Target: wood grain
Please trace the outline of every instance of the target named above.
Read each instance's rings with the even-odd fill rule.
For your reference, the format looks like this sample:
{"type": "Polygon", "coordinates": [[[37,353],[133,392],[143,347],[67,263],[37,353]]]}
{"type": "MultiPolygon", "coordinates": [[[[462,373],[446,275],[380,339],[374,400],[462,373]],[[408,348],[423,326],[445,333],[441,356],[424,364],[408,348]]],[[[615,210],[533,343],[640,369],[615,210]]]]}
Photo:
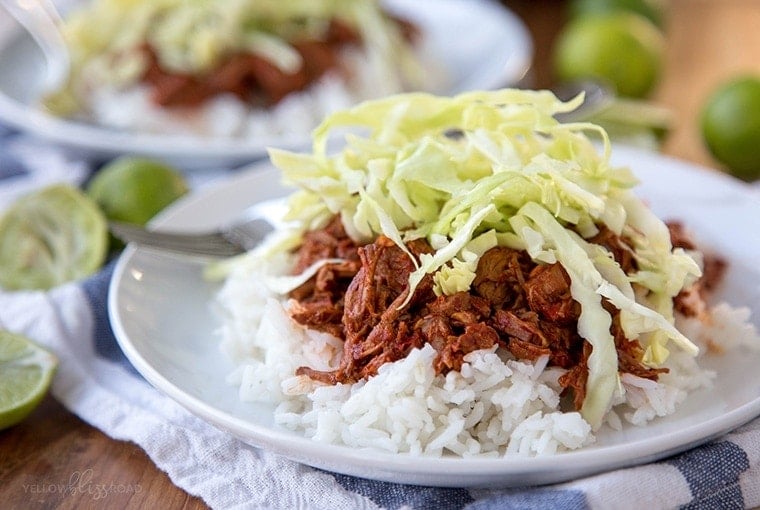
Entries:
{"type": "Polygon", "coordinates": [[[7,509],[110,509],[127,508],[206,509],[206,505],[198,498],[192,497],[172,484],[167,475],[156,468],[144,452],[133,443],[113,440],[82,421],[48,396],[27,420],[16,426],[0,432],[0,507],[7,509]]]}
{"type": "Polygon", "coordinates": [[[522,19],[531,35],[533,41],[534,51],[532,66],[525,81],[521,85],[534,88],[550,88],[554,82],[552,70],[552,60],[551,55],[556,38],[567,18],[566,13],[566,2],[558,0],[505,0],[501,2],[522,19]]]}
{"type": "MultiPolygon", "coordinates": [[[[5,509],[72,508],[180,508],[195,509],[206,508],[204,502],[175,487],[166,474],[157,469],[144,452],[134,444],[112,439],[86,424],[48,397],[27,421],[0,433],[0,507],[5,509]]],[[[699,110],[710,90],[723,80],[741,72],[751,71],[760,74],[760,0],[670,0],[666,25],[667,37],[666,65],[663,79],[654,96],[658,102],[672,109],[677,122],[664,147],[664,152],[708,166],[716,166],[702,146],[696,122],[699,110]]],[[[552,44],[565,19],[564,2],[557,0],[504,0],[506,4],[524,19],[534,39],[536,52],[531,77],[533,86],[543,88],[553,84],[550,57],[552,44]]]]}

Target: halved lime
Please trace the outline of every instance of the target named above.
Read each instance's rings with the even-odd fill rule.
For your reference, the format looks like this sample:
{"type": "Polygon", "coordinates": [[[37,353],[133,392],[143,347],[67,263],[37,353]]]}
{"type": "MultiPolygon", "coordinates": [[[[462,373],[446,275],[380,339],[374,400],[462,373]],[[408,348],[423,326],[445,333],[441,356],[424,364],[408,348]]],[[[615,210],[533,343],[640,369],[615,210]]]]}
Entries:
{"type": "Polygon", "coordinates": [[[31,289],[46,289],[93,274],[103,265],[107,251],[108,233],[105,217],[96,204],[80,191],[69,185],[57,184],[18,199],[0,219],[0,286],[8,290],[31,289]]]}
{"type": "Polygon", "coordinates": [[[0,430],[11,426],[23,420],[35,409],[47,392],[58,362],[57,358],[50,352],[38,346],[26,337],[6,331],[0,330],[0,430]]]}

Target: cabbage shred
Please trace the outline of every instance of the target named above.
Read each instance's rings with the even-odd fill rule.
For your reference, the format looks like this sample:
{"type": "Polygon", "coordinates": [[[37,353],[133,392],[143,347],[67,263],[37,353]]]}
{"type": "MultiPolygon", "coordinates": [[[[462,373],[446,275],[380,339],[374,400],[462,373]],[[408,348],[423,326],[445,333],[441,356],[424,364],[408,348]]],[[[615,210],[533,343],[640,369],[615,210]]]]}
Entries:
{"type": "Polygon", "coordinates": [[[655,367],[665,360],[671,343],[695,355],[698,348],[673,326],[673,297],[701,275],[700,266],[689,253],[672,247],[666,226],[631,191],[637,181],[628,169],[610,166],[610,142],[604,129],[589,123],[559,123],[553,115],[573,110],[583,101],[582,95],[563,103],[548,91],[505,90],[467,93],[448,98],[419,93],[400,95],[364,103],[326,118],[314,133],[312,154],[301,154],[271,149],[271,160],[283,173],[285,181],[300,189],[291,197],[288,220],[294,221],[300,233],[320,227],[338,213],[348,234],[357,242],[370,242],[382,233],[401,247],[414,238],[426,238],[436,252],[414,260],[417,268],[408,281],[413,289],[425,274],[433,273],[436,293],[447,294],[470,289],[480,256],[492,246],[506,246],[525,250],[538,263],[560,263],[571,278],[571,295],[582,307],[578,333],[592,345],[586,396],[581,413],[594,428],[601,424],[619,384],[616,348],[610,331],[611,317],[601,304],[605,299],[621,310],[621,325],[628,339],[638,339],[645,349],[645,363],[655,367]],[[599,231],[600,224],[632,240],[638,271],[626,275],[606,248],[585,241],[599,231]],[[345,143],[339,150],[329,151],[334,133],[344,132],[345,143]],[[601,149],[591,141],[590,134],[601,138],[601,149]]]}

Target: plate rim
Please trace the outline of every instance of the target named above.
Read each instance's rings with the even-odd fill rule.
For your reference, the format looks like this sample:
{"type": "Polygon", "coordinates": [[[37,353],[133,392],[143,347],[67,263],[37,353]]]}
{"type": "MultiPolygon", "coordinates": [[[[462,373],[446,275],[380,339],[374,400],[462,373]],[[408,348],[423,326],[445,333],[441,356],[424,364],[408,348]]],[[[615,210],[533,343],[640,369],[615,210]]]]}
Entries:
{"type": "MultiPolygon", "coordinates": [[[[382,462],[384,467],[373,469],[371,478],[398,483],[402,474],[406,483],[447,487],[474,487],[508,483],[512,475],[539,484],[554,483],[658,460],[705,443],[741,426],[760,415],[760,396],[720,415],[676,431],[670,431],[656,436],[597,448],[586,448],[543,457],[462,458],[456,457],[435,458],[372,451],[372,458],[382,462]],[[416,465],[417,461],[428,461],[424,472],[416,465]],[[572,473],[561,474],[567,471],[565,464],[574,465],[572,473]],[[479,483],[472,478],[484,479],[479,483]]],[[[149,383],[197,416],[247,443],[307,464],[354,476],[366,476],[366,470],[357,469],[351,464],[366,460],[367,451],[346,446],[320,443],[285,429],[276,429],[253,423],[220,410],[174,385],[147,361],[131,342],[124,328],[118,309],[119,282],[134,258],[140,251],[149,249],[128,246],[118,260],[110,281],[108,297],[108,314],[117,342],[127,358],[149,383]],[[334,453],[329,462],[321,461],[326,449],[334,453]]],[[[201,192],[192,194],[166,209],[152,224],[158,227],[173,222],[183,209],[214,195],[239,186],[243,181],[264,179],[276,169],[267,161],[262,161],[248,166],[239,173],[205,188],[201,192]]],[[[681,159],[617,145],[613,150],[619,158],[642,157],[662,161],[680,169],[699,173],[702,178],[718,181],[755,199],[760,207],[760,196],[750,186],[708,168],[681,159]]]]}

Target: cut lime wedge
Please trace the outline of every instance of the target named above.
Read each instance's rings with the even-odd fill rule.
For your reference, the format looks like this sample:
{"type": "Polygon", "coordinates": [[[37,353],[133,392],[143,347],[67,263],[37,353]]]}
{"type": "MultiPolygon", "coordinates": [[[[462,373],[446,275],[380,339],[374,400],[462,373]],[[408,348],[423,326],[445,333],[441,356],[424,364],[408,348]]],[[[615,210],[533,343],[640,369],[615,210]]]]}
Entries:
{"type": "Polygon", "coordinates": [[[108,239],[106,219],[96,204],[78,189],[67,185],[54,185],[21,198],[0,218],[0,286],[8,290],[29,289],[47,289],[66,282],[91,275],[100,268],[106,256],[108,239]]]}
{"type": "Polygon", "coordinates": [[[35,344],[23,336],[0,330],[0,431],[21,421],[35,409],[47,392],[57,365],[57,358],[51,353],[35,344]]]}

